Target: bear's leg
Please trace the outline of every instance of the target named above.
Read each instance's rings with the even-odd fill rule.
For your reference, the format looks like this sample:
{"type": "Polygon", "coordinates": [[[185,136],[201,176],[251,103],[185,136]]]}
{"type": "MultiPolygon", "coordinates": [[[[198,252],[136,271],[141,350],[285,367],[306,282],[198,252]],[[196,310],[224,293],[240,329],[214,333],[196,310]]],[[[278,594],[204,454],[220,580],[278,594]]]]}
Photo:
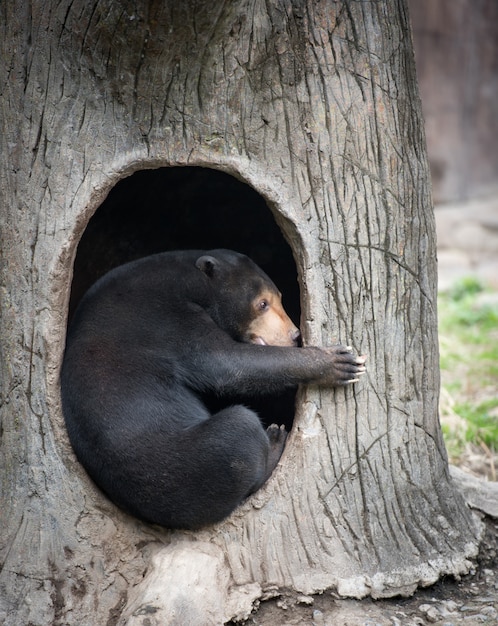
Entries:
{"type": "Polygon", "coordinates": [[[199,482],[196,487],[199,518],[199,525],[219,521],[225,517],[249,495],[261,487],[271,474],[279,459],[285,444],[286,431],[273,424],[266,432],[256,413],[242,405],[236,405],[220,411],[188,431],[188,447],[196,461],[196,472],[199,482]]]}

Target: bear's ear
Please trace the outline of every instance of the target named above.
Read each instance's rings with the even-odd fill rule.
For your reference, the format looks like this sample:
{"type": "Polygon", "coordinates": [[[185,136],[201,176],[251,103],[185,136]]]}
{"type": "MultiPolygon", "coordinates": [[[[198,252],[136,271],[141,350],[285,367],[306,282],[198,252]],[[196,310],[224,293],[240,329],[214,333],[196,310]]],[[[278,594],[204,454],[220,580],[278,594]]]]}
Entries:
{"type": "Polygon", "coordinates": [[[217,259],[209,255],[205,255],[198,258],[195,264],[197,268],[207,275],[210,278],[214,275],[215,268],[218,263],[217,259]]]}

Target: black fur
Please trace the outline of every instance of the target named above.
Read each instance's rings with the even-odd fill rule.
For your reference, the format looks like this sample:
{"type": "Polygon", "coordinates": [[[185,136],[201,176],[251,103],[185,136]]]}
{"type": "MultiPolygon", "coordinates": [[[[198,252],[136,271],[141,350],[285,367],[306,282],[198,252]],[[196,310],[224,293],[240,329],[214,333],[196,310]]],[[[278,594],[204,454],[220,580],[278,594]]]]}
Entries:
{"type": "Polygon", "coordinates": [[[364,359],[354,357],[349,349],[338,347],[328,349],[263,346],[240,342],[245,328],[252,318],[250,304],[262,288],[276,289],[268,277],[247,257],[228,250],[169,252],[151,256],[114,269],[97,282],[82,299],[69,330],[61,377],[63,409],[71,444],[90,476],[117,505],[143,520],[175,528],[196,528],[222,520],[246,497],[266,481],[278,461],[285,442],[286,431],[272,426],[265,432],[256,413],[241,405],[231,406],[211,415],[202,400],[203,394],[216,394],[219,398],[269,394],[306,381],[332,385],[352,383],[364,369],[364,359]]]}

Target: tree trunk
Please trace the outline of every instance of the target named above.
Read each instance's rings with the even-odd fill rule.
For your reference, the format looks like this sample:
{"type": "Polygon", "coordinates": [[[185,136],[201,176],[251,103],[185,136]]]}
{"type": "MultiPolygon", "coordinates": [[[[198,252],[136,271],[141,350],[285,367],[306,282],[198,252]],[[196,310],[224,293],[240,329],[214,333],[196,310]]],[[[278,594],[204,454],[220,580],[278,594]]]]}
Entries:
{"type": "Polygon", "coordinates": [[[131,624],[162,624],[214,624],[247,614],[255,600],[285,588],[309,594],[333,587],[342,595],[378,597],[409,593],[447,573],[464,573],[477,549],[479,530],[451,481],[437,416],[438,370],[434,225],[423,131],[406,7],[404,0],[291,2],[287,0],[217,2],[151,0],[147,3],[69,0],[17,2],[1,3],[2,97],[1,169],[2,217],[1,349],[2,417],[0,616],[6,624],[131,624]],[[117,181],[139,169],[196,164],[221,169],[247,182],[263,196],[293,250],[301,286],[301,327],[306,344],[327,345],[336,337],[368,355],[369,375],[351,390],[301,389],[293,428],[281,463],[268,483],[221,524],[197,533],[169,532],[143,524],[116,509],[91,483],[70,448],[61,413],[58,374],[63,352],[73,265],[77,244],[91,216],[117,181]]]}

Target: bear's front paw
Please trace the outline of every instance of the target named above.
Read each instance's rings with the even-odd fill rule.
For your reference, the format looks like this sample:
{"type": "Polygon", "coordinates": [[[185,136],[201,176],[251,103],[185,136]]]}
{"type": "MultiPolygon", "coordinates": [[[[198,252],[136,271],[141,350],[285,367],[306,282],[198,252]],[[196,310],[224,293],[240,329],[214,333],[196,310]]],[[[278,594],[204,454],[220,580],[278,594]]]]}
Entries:
{"type": "Polygon", "coordinates": [[[337,345],[324,349],[331,358],[331,366],[325,377],[324,382],[334,385],[348,385],[359,381],[359,377],[366,372],[366,364],[367,355],[356,355],[353,351],[352,347],[348,346],[337,345]]]}

